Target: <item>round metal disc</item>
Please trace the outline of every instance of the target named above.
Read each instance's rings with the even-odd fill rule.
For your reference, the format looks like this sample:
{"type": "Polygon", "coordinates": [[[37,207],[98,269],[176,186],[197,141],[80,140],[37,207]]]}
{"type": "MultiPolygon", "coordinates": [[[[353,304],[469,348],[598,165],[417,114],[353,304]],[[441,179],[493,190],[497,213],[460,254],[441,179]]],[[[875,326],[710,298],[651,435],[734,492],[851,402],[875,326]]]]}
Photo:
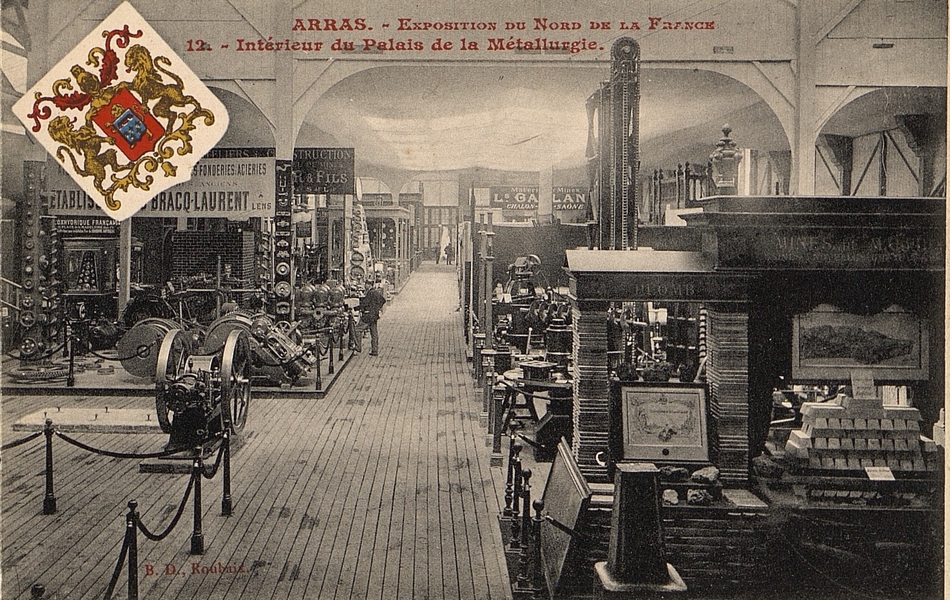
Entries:
{"type": "Polygon", "coordinates": [[[250,351],[246,331],[234,330],[227,335],[222,355],[221,380],[221,393],[222,411],[226,420],[230,424],[232,433],[238,433],[243,430],[246,422],[250,398],[250,351]]]}

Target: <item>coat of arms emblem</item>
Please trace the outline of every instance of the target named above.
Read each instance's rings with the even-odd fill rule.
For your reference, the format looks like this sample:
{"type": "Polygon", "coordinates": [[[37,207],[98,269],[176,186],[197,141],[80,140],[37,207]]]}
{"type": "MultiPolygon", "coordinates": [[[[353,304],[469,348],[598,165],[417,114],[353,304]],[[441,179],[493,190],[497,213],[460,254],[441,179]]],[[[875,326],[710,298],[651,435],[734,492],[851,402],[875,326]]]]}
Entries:
{"type": "Polygon", "coordinates": [[[43,146],[58,159],[70,176],[112,217],[118,221],[133,215],[155,194],[191,178],[192,166],[220,140],[228,125],[226,108],[129,4],[124,2],[14,105],[14,112],[43,146]]]}

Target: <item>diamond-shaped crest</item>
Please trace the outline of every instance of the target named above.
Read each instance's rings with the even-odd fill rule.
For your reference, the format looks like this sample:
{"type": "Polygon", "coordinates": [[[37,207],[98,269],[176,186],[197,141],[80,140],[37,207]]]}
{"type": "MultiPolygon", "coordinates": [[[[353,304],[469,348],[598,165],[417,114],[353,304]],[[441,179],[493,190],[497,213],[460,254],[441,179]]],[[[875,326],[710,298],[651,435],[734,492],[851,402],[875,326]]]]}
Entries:
{"type": "Polygon", "coordinates": [[[115,220],[131,217],[157,193],[190,179],[193,165],[218,142],[228,128],[228,116],[224,106],[127,1],[123,3],[61,60],[14,105],[13,111],[46,150],[58,159],[70,176],[115,220]]]}

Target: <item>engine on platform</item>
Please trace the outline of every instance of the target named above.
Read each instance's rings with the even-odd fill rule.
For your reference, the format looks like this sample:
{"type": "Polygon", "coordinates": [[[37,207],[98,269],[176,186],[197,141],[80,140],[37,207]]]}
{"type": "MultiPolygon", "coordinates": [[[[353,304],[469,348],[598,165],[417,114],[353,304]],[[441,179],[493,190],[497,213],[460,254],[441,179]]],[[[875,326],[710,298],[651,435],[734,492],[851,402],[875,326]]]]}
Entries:
{"type": "Polygon", "coordinates": [[[209,326],[204,339],[204,348],[212,351],[222,346],[230,333],[235,330],[247,333],[251,359],[251,376],[262,378],[278,383],[293,383],[308,371],[311,366],[316,362],[316,358],[309,346],[299,343],[295,327],[291,326],[283,329],[269,317],[263,314],[251,315],[243,311],[235,311],[219,318],[209,326]]]}
{"type": "Polygon", "coordinates": [[[190,354],[191,346],[186,335],[180,329],[172,329],[165,335],[160,348],[155,372],[157,417],[162,431],[170,434],[166,450],[190,450],[198,447],[206,448],[220,440],[224,432],[237,433],[245,427],[250,396],[250,353],[247,334],[239,330],[231,331],[220,349],[212,354],[190,354]]]}

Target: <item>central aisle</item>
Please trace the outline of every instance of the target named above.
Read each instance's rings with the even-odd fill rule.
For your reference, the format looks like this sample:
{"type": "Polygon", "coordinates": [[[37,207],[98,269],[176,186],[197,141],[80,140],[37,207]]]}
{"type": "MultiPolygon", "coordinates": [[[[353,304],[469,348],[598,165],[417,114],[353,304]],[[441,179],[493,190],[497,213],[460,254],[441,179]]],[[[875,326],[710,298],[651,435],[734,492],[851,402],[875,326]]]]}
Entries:
{"type": "MultiPolygon", "coordinates": [[[[363,353],[352,359],[324,399],[295,407],[312,419],[310,427],[287,434],[309,439],[296,459],[295,486],[266,516],[278,529],[255,555],[266,555],[273,546],[273,565],[260,580],[250,579],[241,597],[324,598],[488,599],[510,597],[496,516],[500,511],[483,430],[478,423],[481,400],[466,363],[454,267],[425,263],[414,273],[402,291],[386,304],[380,323],[380,356],[368,356],[369,338],[364,339],[363,353]],[[290,510],[289,520],[302,525],[281,531],[280,510],[290,510]]],[[[287,400],[275,400],[272,405],[280,410],[287,400]]],[[[275,486],[287,487],[287,482],[276,481],[275,486]]],[[[237,597],[232,586],[226,596],[237,597]]]]}

